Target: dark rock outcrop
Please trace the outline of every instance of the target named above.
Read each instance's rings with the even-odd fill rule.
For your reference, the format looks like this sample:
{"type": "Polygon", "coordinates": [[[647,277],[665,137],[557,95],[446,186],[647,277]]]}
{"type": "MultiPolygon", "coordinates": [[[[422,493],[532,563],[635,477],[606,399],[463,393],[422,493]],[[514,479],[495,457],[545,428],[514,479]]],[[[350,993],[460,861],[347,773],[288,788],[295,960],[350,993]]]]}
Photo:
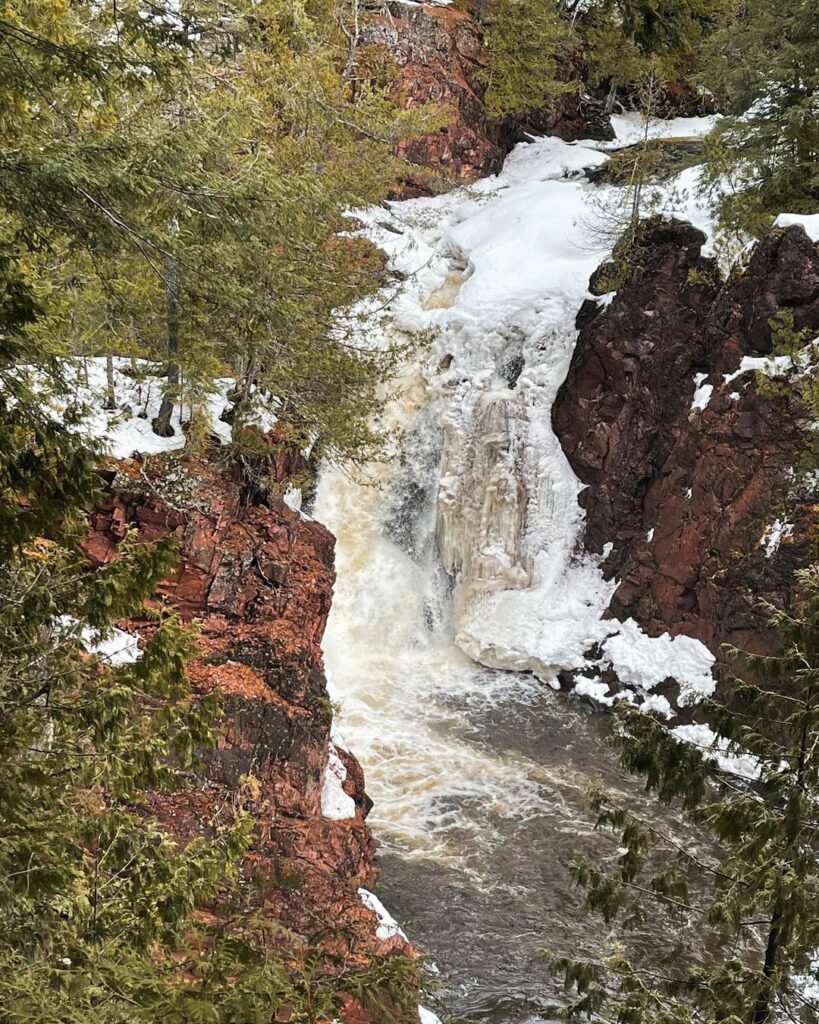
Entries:
{"type": "Polygon", "coordinates": [[[701,639],[717,655],[723,642],[764,651],[770,642],[760,598],[785,603],[794,595],[794,569],[811,558],[819,493],[811,483],[797,483],[794,469],[804,445],[806,414],[796,389],[759,387],[754,371],[736,374],[743,357],[771,353],[771,318],[785,308],[793,313],[795,328],[819,332],[819,250],[799,227],[772,232],[754,251],[746,269],[721,285],[714,263],[699,253],[705,237],[688,224],[660,222],[647,229],[625,282],[605,308],[590,299],[579,315],[580,334],[571,365],[552,412],[555,430],[577,476],[588,486],[580,496],[586,512],[585,546],[596,553],[613,544],[606,568],[620,580],[610,610],[618,618],[634,617],[649,633],[684,633],[701,639]],[[778,545],[760,543],[775,521],[789,524],[778,545]],[[697,385],[702,389],[697,409],[691,406],[697,385]]]}

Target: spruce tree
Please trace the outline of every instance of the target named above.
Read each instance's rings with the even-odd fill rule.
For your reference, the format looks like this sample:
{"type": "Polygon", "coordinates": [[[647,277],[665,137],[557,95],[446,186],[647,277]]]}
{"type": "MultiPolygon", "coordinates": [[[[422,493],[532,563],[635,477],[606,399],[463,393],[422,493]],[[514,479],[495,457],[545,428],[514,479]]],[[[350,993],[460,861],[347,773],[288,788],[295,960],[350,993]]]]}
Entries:
{"type": "Polygon", "coordinates": [[[499,119],[545,108],[572,86],[558,80],[556,59],[567,34],[567,27],[560,17],[556,4],[551,0],[490,0],[480,8],[485,23],[484,48],[487,67],[484,74],[486,85],[484,104],[489,115],[499,119]]]}
{"type": "Polygon", "coordinates": [[[737,6],[734,18],[709,43],[704,82],[716,95],[728,115],[720,120],[712,136],[706,166],[708,186],[714,190],[719,218],[723,227],[737,232],[758,235],[768,228],[779,212],[814,213],[819,209],[819,21],[812,6],[800,0],[748,0],[737,6]]]}
{"type": "Polygon", "coordinates": [[[594,796],[599,825],[619,834],[620,852],[614,870],[606,871],[582,857],[575,864],[576,881],[586,890],[586,906],[610,924],[658,922],[661,909],[668,915],[659,926],[668,953],[650,964],[634,961],[620,945],[593,961],[554,957],[552,962],[572,994],[565,1016],[638,1024],[647,1020],[677,1024],[706,1021],[764,1024],[771,1020],[813,1020],[818,1009],[812,996],[819,974],[816,952],[819,947],[819,824],[816,814],[819,787],[819,573],[815,568],[799,573],[805,599],[793,612],[771,609],[771,621],[781,637],[781,650],[773,656],[755,656],[731,649],[730,658],[743,668],[743,678],[734,677],[722,700],[710,701],[705,710],[714,732],[713,745],[704,750],[682,742],[650,716],[631,710],[620,718],[615,740],[625,765],[660,802],[678,810],[714,841],[714,854],[705,843],[670,834],[662,825],[623,807],[602,790],[594,796]]]}
{"type": "MultiPolygon", "coordinates": [[[[624,95],[624,103],[627,108],[640,108],[640,93],[645,91],[649,78],[662,85],[681,81],[691,89],[699,63],[703,42],[725,18],[726,0],[589,0],[570,6],[572,21],[586,57],[592,82],[608,88],[607,111],[612,112],[620,94],[624,95]]],[[[660,116],[661,110],[655,109],[651,116],[660,116]]]]}

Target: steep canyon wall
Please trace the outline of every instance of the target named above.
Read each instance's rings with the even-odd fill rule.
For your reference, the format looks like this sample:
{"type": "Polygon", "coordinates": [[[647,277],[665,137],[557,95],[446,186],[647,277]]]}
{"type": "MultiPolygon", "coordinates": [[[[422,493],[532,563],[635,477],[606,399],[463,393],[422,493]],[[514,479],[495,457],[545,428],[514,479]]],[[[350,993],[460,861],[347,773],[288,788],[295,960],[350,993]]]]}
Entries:
{"type": "MultiPolygon", "coordinates": [[[[799,226],[775,231],[754,249],[747,266],[722,284],[714,261],[700,255],[705,236],[688,224],[658,222],[646,231],[628,274],[609,304],[589,299],[578,316],[580,332],[570,369],[553,410],[553,424],[574,471],[586,486],[580,498],[586,512],[584,546],[599,554],[611,543],[606,569],[620,581],[609,607],[617,618],[633,617],[650,633],[682,633],[701,639],[717,656],[725,642],[760,652],[771,645],[761,600],[787,604],[795,592],[794,570],[809,561],[816,543],[817,477],[798,473],[809,420],[796,388],[775,386],[765,374],[771,372],[772,320],[781,310],[791,311],[796,330],[805,329],[808,340],[819,332],[819,249],[799,226]]],[[[612,268],[605,267],[591,281],[599,292],[612,268]]]]}

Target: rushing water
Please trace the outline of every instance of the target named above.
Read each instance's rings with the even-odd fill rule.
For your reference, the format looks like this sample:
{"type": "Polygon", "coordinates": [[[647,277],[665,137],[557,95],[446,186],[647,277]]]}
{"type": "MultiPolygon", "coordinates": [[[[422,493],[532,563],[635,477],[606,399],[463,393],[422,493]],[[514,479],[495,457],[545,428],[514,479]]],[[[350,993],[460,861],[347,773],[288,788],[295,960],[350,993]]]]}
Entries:
{"type": "MultiPolygon", "coordinates": [[[[315,513],[337,536],[337,585],[324,645],[332,698],[341,704],[336,725],[364,767],[374,807],[369,820],[382,849],[379,895],[439,971],[433,997],[443,1016],[499,1022],[546,1020],[556,991],[546,972],[543,951],[598,952],[606,934],[598,922],[583,918],[568,868],[575,851],[593,849],[599,861],[618,856],[611,838],[595,834],[587,807],[587,787],[600,779],[629,800],[638,799],[634,781],[623,777],[605,740],[609,720],[548,687],[557,667],[581,667],[586,649],[611,635],[600,616],[608,601],[607,585],[593,559],[577,557],[579,486],[551,429],[550,410],[574,345],[573,325],[590,273],[604,253],[588,232],[590,188],[582,169],[606,159],[593,148],[547,139],[515,151],[499,177],[480,183],[471,196],[460,192],[364,213],[370,235],[387,250],[400,283],[385,304],[388,322],[372,331],[375,345],[391,334],[432,336],[388,408],[388,423],[404,436],[395,458],[359,479],[328,466],[320,477],[315,513]],[[498,671],[484,665],[537,671],[498,671]]],[[[635,945],[656,945],[658,936],[636,936],[635,945]]]]}
{"type": "Polygon", "coordinates": [[[320,482],[316,514],[337,536],[337,586],[324,646],[332,695],[340,704],[338,723],[345,742],[361,758],[374,806],[369,822],[381,846],[379,895],[439,971],[433,991],[440,1012],[470,1019],[503,1022],[534,1020],[548,1006],[554,990],[545,969],[543,948],[572,951],[599,949],[600,926],[579,917],[579,894],[571,885],[568,866],[575,851],[595,846],[606,858],[615,854],[610,840],[593,833],[585,796],[590,782],[602,778],[614,788],[629,787],[604,741],[608,720],[525,674],[490,670],[474,664],[453,644],[450,586],[439,565],[434,540],[435,492],[422,481],[437,468],[434,433],[418,425],[408,435],[410,455],[381,470],[378,479],[360,482],[328,469],[320,482]]]}

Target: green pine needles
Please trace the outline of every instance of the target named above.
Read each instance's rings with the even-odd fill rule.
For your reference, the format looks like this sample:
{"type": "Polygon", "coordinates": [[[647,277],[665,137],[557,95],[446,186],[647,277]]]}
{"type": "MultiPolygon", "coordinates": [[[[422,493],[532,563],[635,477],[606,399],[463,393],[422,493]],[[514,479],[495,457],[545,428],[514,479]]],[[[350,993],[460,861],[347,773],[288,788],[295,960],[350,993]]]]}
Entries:
{"type": "Polygon", "coordinates": [[[734,17],[707,43],[704,82],[716,95],[728,115],[720,120],[711,138],[706,168],[708,184],[714,189],[722,228],[757,236],[769,228],[773,217],[782,212],[815,213],[819,207],[819,21],[812,7],[800,0],[748,0],[736,6],[734,17]]]}
{"type": "Polygon", "coordinates": [[[563,976],[571,996],[564,1015],[625,1024],[719,1022],[742,1024],[814,1020],[819,1010],[810,993],[819,972],[815,956],[819,945],[819,821],[816,814],[819,778],[819,574],[814,568],[799,573],[804,599],[792,613],[770,608],[771,621],[781,637],[781,651],[774,656],[755,656],[731,649],[728,656],[743,670],[705,710],[718,739],[710,752],[681,742],[648,715],[626,710],[614,736],[625,767],[645,780],[646,790],[684,815],[703,834],[698,841],[687,840],[621,806],[602,790],[593,797],[599,825],[619,835],[620,856],[610,873],[583,859],[575,864],[576,879],[586,892],[586,907],[609,923],[636,926],[665,913],[661,942],[668,952],[651,964],[638,963],[619,945],[595,962],[553,957],[553,968],[563,976]],[[741,778],[733,771],[730,755],[743,756],[746,769],[741,778]]]}

